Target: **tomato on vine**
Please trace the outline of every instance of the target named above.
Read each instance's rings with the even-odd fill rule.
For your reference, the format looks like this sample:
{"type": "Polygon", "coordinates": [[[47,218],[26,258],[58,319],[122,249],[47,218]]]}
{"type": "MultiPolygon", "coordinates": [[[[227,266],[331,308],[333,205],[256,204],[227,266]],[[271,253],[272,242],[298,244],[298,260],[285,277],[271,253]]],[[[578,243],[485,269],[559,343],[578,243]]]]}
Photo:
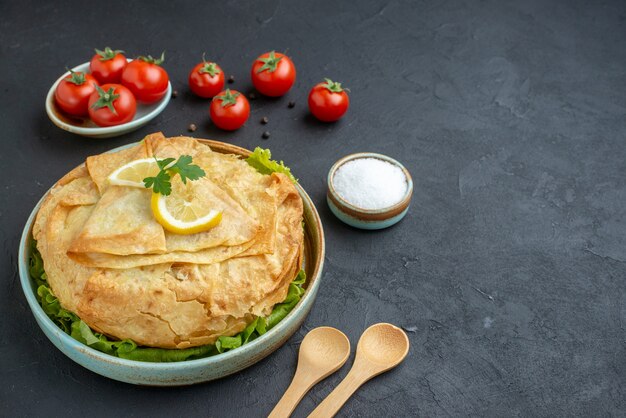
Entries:
{"type": "Polygon", "coordinates": [[[89,74],[70,70],[70,74],[60,81],[55,91],[55,100],[57,105],[66,113],[73,116],[87,116],[90,96],[95,92],[98,82],[93,76],[89,74]]]}
{"type": "Polygon", "coordinates": [[[188,78],[189,85],[193,93],[204,98],[212,98],[222,91],[225,83],[224,74],[220,66],[213,62],[207,62],[203,54],[203,61],[192,68],[188,78]]]}
{"type": "Polygon", "coordinates": [[[313,87],[308,96],[308,103],[311,113],[318,119],[325,122],[333,122],[339,120],[345,113],[348,109],[349,105],[349,98],[346,92],[346,89],[342,88],[341,83],[335,82],[325,77],[325,82],[320,83],[313,87]]]}
{"type": "Polygon", "coordinates": [[[234,90],[227,89],[213,98],[210,107],[210,116],[214,124],[221,129],[231,131],[239,129],[248,119],[250,112],[250,108],[249,103],[245,96],[234,90]]]}
{"type": "Polygon", "coordinates": [[[102,84],[109,83],[119,83],[121,79],[122,73],[127,64],[127,60],[122,50],[113,50],[109,47],[105,47],[104,50],[95,49],[96,54],[92,58],[90,62],[90,70],[93,76],[102,84]]]}
{"type": "Polygon", "coordinates": [[[149,55],[148,57],[141,56],[127,64],[121,76],[121,84],[128,88],[136,98],[140,102],[147,104],[153,103],[161,99],[166,93],[168,89],[169,78],[167,73],[161,66],[165,58],[163,52],[160,58],[154,58],[149,55]]]}
{"type": "Polygon", "coordinates": [[[272,97],[277,97],[282,96],[290,90],[294,83],[296,78],[296,70],[294,65],[290,58],[283,54],[272,51],[258,57],[253,64],[251,70],[251,75],[252,81],[256,89],[262,94],[272,97]]]}
{"type": "Polygon", "coordinates": [[[136,113],[136,101],[131,91],[122,85],[118,84],[107,84],[100,86],[96,86],[96,91],[89,97],[89,115],[93,122],[102,127],[118,125],[131,121],[136,113]]]}

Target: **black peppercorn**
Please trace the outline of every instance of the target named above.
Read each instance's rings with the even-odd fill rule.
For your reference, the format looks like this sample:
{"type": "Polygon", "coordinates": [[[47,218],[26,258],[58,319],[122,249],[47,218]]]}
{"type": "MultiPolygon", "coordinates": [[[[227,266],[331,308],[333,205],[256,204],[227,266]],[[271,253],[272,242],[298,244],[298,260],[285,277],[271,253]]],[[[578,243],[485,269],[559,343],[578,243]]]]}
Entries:
{"type": "Polygon", "coordinates": [[[261,119],[261,123],[263,124],[267,124],[269,121],[268,117],[264,117],[261,119]]]}
{"type": "Polygon", "coordinates": [[[295,107],[295,103],[294,101],[290,101],[288,104],[288,108],[293,108],[295,107]]]}
{"type": "Polygon", "coordinates": [[[228,79],[228,83],[230,83],[230,84],[234,83],[235,79],[234,75],[230,75],[228,79]]]}
{"type": "Polygon", "coordinates": [[[192,132],[196,131],[197,127],[196,125],[192,123],[188,127],[188,131],[192,132]]]}
{"type": "Polygon", "coordinates": [[[263,131],[262,138],[264,139],[268,139],[270,137],[270,133],[269,131],[265,131],[264,133],[263,131]]]}

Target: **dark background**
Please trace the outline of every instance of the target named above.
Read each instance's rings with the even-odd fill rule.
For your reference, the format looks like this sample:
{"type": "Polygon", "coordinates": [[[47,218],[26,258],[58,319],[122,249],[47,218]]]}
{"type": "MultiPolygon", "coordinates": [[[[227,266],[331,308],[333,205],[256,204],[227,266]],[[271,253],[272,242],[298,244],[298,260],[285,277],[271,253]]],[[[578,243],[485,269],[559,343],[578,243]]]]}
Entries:
{"type": "MultiPolygon", "coordinates": [[[[626,3],[619,1],[363,1],[149,2],[0,2],[0,6],[0,165],[3,175],[0,197],[0,271],[4,272],[0,293],[0,415],[133,416],[262,416],[270,412],[293,376],[299,343],[308,330],[321,325],[335,326],[348,334],[354,348],[365,327],[384,320],[406,328],[412,347],[402,366],[366,384],[343,408],[341,416],[594,416],[623,415],[626,408],[626,25],[626,3]],[[319,208],[328,241],[325,272],[317,301],[303,328],[273,355],[241,373],[218,381],[183,388],[139,388],[103,378],[71,362],[50,344],[33,320],[19,285],[16,261],[19,234],[34,204],[58,178],[89,156],[140,139],[146,134],[161,130],[167,135],[185,134],[190,122],[198,125],[196,136],[227,141],[244,147],[267,146],[290,166],[319,208]],[[161,115],[139,131],[117,138],[100,140],[74,136],[53,126],[44,112],[44,98],[52,82],[69,67],[89,60],[96,46],[124,49],[131,55],[166,53],[165,67],[178,94],[161,115]],[[350,152],[377,151],[400,160],[410,171],[416,184],[411,209],[404,222],[381,232],[365,232],[345,226],[332,216],[325,202],[327,172],[334,161],[350,152]],[[211,127],[207,114],[208,102],[192,97],[186,87],[187,73],[204,52],[237,79],[230,87],[250,92],[249,70],[254,58],[271,49],[288,52],[298,69],[298,80],[285,98],[253,100],[251,117],[245,128],[230,134],[211,127]],[[351,108],[337,124],[319,124],[307,114],[306,99],[309,88],[327,76],[350,88],[351,108]],[[269,141],[260,140],[265,128],[272,132],[269,141]],[[265,115],[271,119],[266,128],[257,122],[265,115]]],[[[342,370],[314,388],[296,410],[295,416],[304,417],[335,387],[351,366],[351,359],[342,370]]]]}

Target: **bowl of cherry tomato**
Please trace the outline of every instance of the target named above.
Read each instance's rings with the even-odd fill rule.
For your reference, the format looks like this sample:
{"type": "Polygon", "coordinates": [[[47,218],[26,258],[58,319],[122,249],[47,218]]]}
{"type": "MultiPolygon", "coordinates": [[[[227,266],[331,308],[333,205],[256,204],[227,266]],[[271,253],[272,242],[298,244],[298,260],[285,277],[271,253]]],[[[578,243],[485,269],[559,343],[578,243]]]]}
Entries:
{"type": "Polygon", "coordinates": [[[114,58],[102,60],[97,53],[92,60],[73,68],[57,79],[48,92],[46,99],[46,112],[53,123],[60,128],[72,133],[87,137],[104,138],[119,136],[141,128],[164,110],[170,100],[172,88],[166,72],[156,63],[160,60],[151,58],[131,60],[121,56],[127,62],[120,65],[120,54],[107,48],[106,52],[98,52],[113,54],[114,58]]]}

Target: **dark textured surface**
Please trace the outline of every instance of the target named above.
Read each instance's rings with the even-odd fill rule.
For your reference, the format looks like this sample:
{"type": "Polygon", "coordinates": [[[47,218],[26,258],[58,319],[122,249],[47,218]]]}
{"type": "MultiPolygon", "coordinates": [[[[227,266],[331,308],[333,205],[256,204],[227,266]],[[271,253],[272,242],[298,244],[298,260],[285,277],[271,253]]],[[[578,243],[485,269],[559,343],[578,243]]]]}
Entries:
{"type": "MultiPolygon", "coordinates": [[[[387,321],[406,327],[412,346],[406,361],[397,369],[366,384],[342,409],[341,416],[592,416],[623,415],[626,410],[626,72],[626,3],[618,1],[568,1],[306,2],[270,1],[185,5],[162,1],[148,8],[127,1],[59,6],[56,2],[0,2],[0,108],[2,184],[0,198],[0,271],[4,271],[0,292],[0,415],[133,416],[262,416],[270,411],[293,376],[299,342],[309,329],[326,324],[344,330],[355,348],[360,333],[373,322],[387,321]],[[182,134],[191,122],[199,126],[195,136],[225,140],[245,147],[268,146],[291,166],[320,209],[327,236],[326,271],[316,304],[304,327],[276,353],[246,371],[220,381],[183,388],[156,389],[131,386],[102,378],[70,362],[48,342],[33,320],[20,289],[16,268],[17,240],[30,209],[53,182],[88,156],[141,138],[148,133],[182,134]],[[108,140],[85,139],[58,130],[46,117],[43,105],[48,88],[65,68],[89,60],[93,48],[109,45],[133,54],[168,52],[165,66],[179,95],[156,120],[135,133],[108,140]],[[361,151],[383,152],[402,161],[412,173],[415,183],[413,204],[406,220],[389,230],[363,233],[335,220],[325,203],[327,169],[342,155],[361,151]],[[249,68],[255,56],[269,49],[287,50],[299,70],[296,87],[282,100],[256,99],[248,125],[236,133],[219,132],[208,123],[206,102],[191,97],[186,87],[187,72],[204,52],[237,78],[233,88],[250,91],[249,68]],[[307,89],[324,77],[331,77],[351,88],[351,107],[345,118],[334,126],[317,123],[306,112],[307,89]],[[272,132],[269,141],[260,140],[264,130],[272,132]],[[269,116],[269,125],[258,123],[262,116],[269,116]],[[295,109],[287,109],[288,100],[296,100],[295,109]]],[[[305,417],[347,373],[351,360],[341,371],[313,389],[294,414],[305,417]]]]}

